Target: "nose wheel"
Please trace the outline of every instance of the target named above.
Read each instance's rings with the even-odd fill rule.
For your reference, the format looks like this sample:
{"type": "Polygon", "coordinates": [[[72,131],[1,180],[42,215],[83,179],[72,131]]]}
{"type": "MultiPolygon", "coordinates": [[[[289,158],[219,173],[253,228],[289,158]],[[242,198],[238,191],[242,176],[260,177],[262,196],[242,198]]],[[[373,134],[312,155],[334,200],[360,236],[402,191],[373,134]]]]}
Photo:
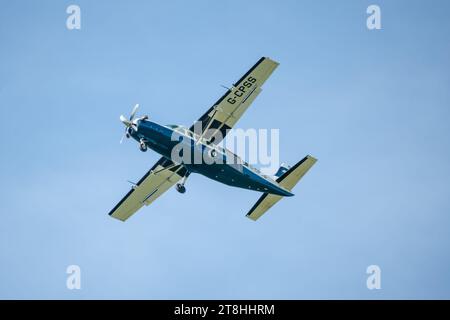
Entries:
{"type": "Polygon", "coordinates": [[[142,141],[141,139],[139,148],[142,152],[146,152],[147,150],[147,146],[143,140],[142,141]]]}

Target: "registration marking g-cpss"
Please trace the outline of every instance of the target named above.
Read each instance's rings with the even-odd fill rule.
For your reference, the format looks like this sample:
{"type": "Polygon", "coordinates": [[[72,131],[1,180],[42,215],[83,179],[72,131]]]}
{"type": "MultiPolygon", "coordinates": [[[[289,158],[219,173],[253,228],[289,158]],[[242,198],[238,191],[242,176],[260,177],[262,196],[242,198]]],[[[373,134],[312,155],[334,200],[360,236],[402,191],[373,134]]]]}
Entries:
{"type": "Polygon", "coordinates": [[[230,104],[234,104],[236,103],[236,99],[242,97],[248,90],[252,88],[253,85],[255,84],[257,79],[251,76],[249,76],[242,84],[242,85],[237,88],[236,89],[233,93],[233,97],[229,97],[227,100],[230,104]]]}

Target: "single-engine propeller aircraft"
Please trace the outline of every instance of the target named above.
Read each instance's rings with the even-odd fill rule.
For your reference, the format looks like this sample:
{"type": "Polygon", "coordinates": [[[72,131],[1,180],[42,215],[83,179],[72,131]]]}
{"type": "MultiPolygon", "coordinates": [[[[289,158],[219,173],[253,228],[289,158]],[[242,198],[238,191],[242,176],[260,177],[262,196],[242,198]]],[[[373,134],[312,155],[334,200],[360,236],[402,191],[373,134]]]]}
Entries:
{"type": "Polygon", "coordinates": [[[317,160],[309,154],[292,167],[282,165],[272,178],[263,174],[230,151],[218,145],[228,132],[236,123],[261,91],[261,87],[279,64],[267,57],[263,57],[234,84],[196,123],[189,128],[175,125],[161,125],[149,120],[147,116],[136,117],[138,105],[134,107],[129,118],[120,115],[120,119],[126,127],[124,137],[132,138],[138,142],[141,151],[145,151],[149,148],[162,155],[153,167],[138,181],[118,204],[110,211],[109,215],[124,222],[144,205],[148,205],[174,185],[179,193],[185,193],[185,181],[191,173],[198,173],[217,181],[232,186],[262,192],[262,195],[246,216],[255,221],[283,197],[293,196],[292,189],[297,183],[314,164],[317,160]],[[199,153],[208,154],[211,158],[224,160],[210,163],[205,161],[198,162],[174,160],[172,151],[180,141],[189,144],[194,156],[199,153]],[[178,135],[179,139],[173,139],[174,135],[178,135]]]}

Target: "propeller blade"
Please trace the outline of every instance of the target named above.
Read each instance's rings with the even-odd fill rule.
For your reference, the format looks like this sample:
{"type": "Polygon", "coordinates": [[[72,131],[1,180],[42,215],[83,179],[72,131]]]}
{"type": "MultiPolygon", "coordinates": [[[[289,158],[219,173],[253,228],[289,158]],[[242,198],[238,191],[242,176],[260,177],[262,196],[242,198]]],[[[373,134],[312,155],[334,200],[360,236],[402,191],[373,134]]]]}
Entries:
{"type": "Polygon", "coordinates": [[[131,113],[129,121],[130,120],[131,122],[134,118],[139,107],[139,104],[136,104],[133,109],[131,113]]]}
{"type": "Polygon", "coordinates": [[[126,116],[121,115],[119,119],[121,119],[119,120],[127,126],[127,127],[131,126],[132,122],[125,117],[126,116]]]}
{"type": "Polygon", "coordinates": [[[129,118],[129,119],[122,115],[119,116],[120,121],[126,126],[124,135],[122,137],[120,141],[120,143],[121,145],[125,137],[129,138],[128,137],[130,136],[127,136],[128,132],[128,128],[130,127],[134,129],[135,129],[136,125],[133,121],[139,107],[139,104],[136,104],[133,109],[129,118]],[[134,128],[133,126],[134,124],[134,128]]]}

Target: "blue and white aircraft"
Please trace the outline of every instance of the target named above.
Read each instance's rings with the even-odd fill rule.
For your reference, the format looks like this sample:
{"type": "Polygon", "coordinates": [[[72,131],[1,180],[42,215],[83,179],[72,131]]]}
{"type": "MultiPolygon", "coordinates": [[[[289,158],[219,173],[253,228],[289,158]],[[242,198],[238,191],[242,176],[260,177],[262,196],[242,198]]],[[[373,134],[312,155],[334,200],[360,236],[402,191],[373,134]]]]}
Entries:
{"type": "Polygon", "coordinates": [[[148,205],[174,185],[179,193],[185,193],[185,181],[191,173],[198,173],[217,181],[232,186],[264,193],[247,214],[248,219],[256,220],[283,197],[293,196],[292,189],[317,160],[313,157],[308,155],[292,167],[282,165],[273,177],[263,174],[258,170],[239,158],[236,154],[218,145],[228,132],[236,123],[261,91],[261,87],[279,64],[269,58],[263,57],[246,73],[193,125],[189,128],[176,125],[161,125],[149,120],[147,116],[135,117],[139,105],[135,106],[129,119],[121,115],[120,119],[126,128],[124,137],[131,137],[139,143],[140,150],[145,152],[149,148],[162,155],[155,165],[138,181],[118,204],[110,211],[109,215],[122,221],[126,220],[143,206],[148,205]],[[181,157],[178,152],[175,160],[173,151],[180,146],[191,152],[188,157],[181,157]],[[192,161],[199,158],[203,161],[192,161]]]}

